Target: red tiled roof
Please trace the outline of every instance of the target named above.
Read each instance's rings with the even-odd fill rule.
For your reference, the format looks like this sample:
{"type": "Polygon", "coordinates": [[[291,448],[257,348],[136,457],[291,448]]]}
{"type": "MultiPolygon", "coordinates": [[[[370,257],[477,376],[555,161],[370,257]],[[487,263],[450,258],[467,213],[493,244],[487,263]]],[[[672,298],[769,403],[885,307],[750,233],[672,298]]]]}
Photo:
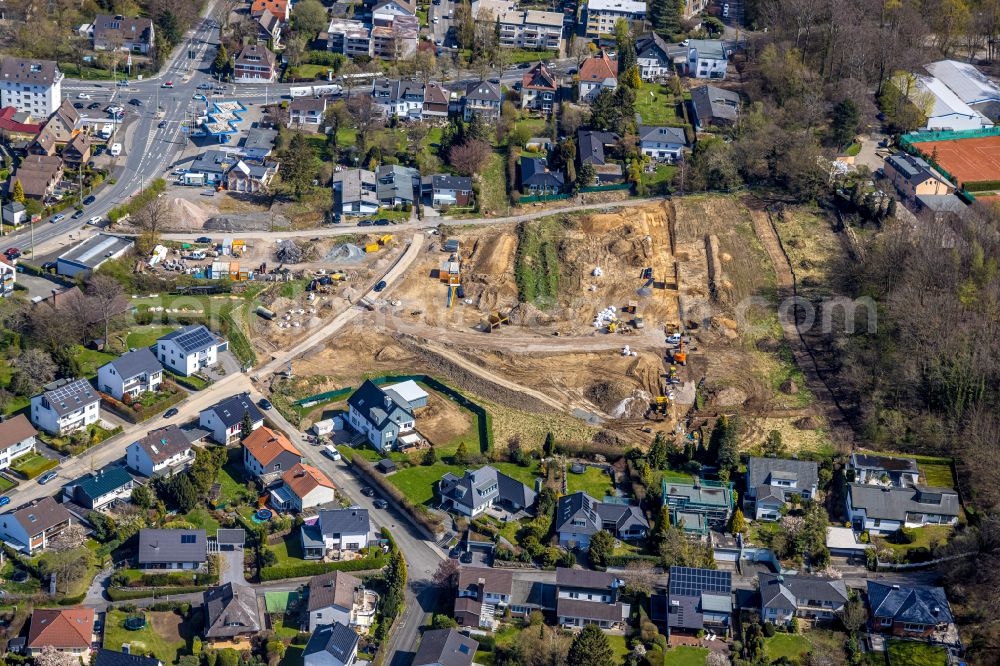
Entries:
{"type": "Polygon", "coordinates": [[[39,648],[50,645],[56,648],[66,648],[89,649],[94,628],[95,614],[93,608],[71,608],[62,610],[50,609],[37,609],[32,613],[27,644],[28,648],[39,648]]]}
{"type": "Polygon", "coordinates": [[[24,123],[13,120],[13,116],[19,111],[14,107],[3,107],[0,111],[0,130],[11,132],[30,134],[38,134],[41,130],[41,125],[32,123],[24,123]]]}
{"type": "Polygon", "coordinates": [[[313,490],[321,486],[333,489],[335,488],[334,484],[318,469],[312,466],[299,463],[294,466],[283,475],[282,479],[285,484],[298,498],[303,499],[313,490]]]}
{"type": "Polygon", "coordinates": [[[600,54],[587,59],[581,66],[579,72],[579,77],[580,81],[603,81],[609,78],[617,79],[618,62],[609,58],[604,50],[600,54]]]}
{"type": "Polygon", "coordinates": [[[301,453],[288,439],[283,433],[271,429],[265,426],[261,426],[244,439],[243,445],[255,459],[265,466],[269,465],[277,456],[286,451],[301,457],[301,453]]]}

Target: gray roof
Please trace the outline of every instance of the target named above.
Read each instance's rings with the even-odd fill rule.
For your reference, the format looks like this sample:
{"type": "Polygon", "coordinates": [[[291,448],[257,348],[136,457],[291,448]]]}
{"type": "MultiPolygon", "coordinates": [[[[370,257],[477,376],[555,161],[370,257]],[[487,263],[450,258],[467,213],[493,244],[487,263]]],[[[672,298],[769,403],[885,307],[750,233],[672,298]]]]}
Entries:
{"type": "Polygon", "coordinates": [[[723,40],[703,40],[691,39],[688,44],[688,49],[696,51],[698,58],[722,60],[727,59],[730,52],[730,48],[723,40]]]}
{"type": "Polygon", "coordinates": [[[146,436],[136,442],[146,453],[154,464],[160,463],[183,451],[190,449],[192,444],[187,432],[174,425],[169,426],[148,432],[146,436]]]}
{"type": "Polygon", "coordinates": [[[368,534],[371,530],[371,526],[368,511],[364,509],[340,509],[336,510],[320,510],[318,521],[323,535],[336,534],[368,534]]]}
{"type": "Polygon", "coordinates": [[[620,602],[608,603],[559,597],[557,600],[556,615],[562,617],[582,618],[592,620],[601,620],[611,622],[620,622],[625,619],[623,606],[620,602]]]}
{"type": "Polygon", "coordinates": [[[252,422],[262,421],[264,417],[247,393],[241,393],[222,400],[203,411],[214,411],[224,426],[229,427],[242,423],[245,414],[249,412],[252,422]]]}
{"type": "Polygon", "coordinates": [[[454,629],[441,629],[424,632],[420,645],[412,662],[412,666],[428,666],[432,665],[449,666],[470,666],[479,645],[478,642],[461,634],[454,629]]]}
{"type": "Polygon", "coordinates": [[[793,576],[761,573],[758,578],[762,607],[790,610],[796,609],[796,599],[803,599],[832,602],[835,609],[848,600],[847,586],[842,580],[838,580],[806,575],[793,576]]]}
{"type": "Polygon", "coordinates": [[[637,525],[647,529],[649,528],[649,524],[642,512],[640,507],[629,504],[608,503],[604,502],[597,502],[595,507],[598,515],[604,523],[613,523],[619,532],[624,532],[637,525]]]}
{"type": "Polygon", "coordinates": [[[466,91],[465,98],[468,100],[490,102],[494,102],[498,103],[502,101],[502,93],[499,85],[489,81],[483,81],[481,82],[474,82],[469,84],[466,91]]]}
{"type": "Polygon", "coordinates": [[[915,458],[885,456],[872,454],[855,453],[851,455],[850,466],[856,469],[860,469],[878,471],[884,471],[888,473],[901,473],[918,474],[919,472],[915,458]]]}
{"type": "Polygon", "coordinates": [[[549,170],[545,159],[541,158],[522,156],[520,163],[520,174],[522,187],[532,185],[553,188],[561,188],[564,183],[564,176],[562,172],[549,170]]]}
{"type": "Polygon", "coordinates": [[[671,566],[668,593],[664,607],[661,611],[670,627],[701,629],[704,625],[704,615],[710,613],[714,615],[721,614],[729,615],[732,611],[732,576],[731,572],[688,567],[671,566]]]}
{"type": "Polygon", "coordinates": [[[126,353],[106,364],[113,367],[119,376],[125,381],[133,377],[143,374],[151,374],[162,371],[162,366],[148,347],[144,347],[126,353]]]}
{"type": "Polygon", "coordinates": [[[60,73],[57,66],[56,62],[47,60],[38,60],[9,57],[4,57],[0,69],[0,79],[7,81],[22,82],[34,85],[51,85],[60,73]]]}
{"type": "Polygon", "coordinates": [[[381,431],[390,421],[397,423],[403,420],[413,420],[413,414],[411,405],[394,391],[384,390],[369,380],[367,380],[348,398],[348,405],[352,407],[365,417],[373,426],[377,430],[381,431]]]}
{"type": "Polygon", "coordinates": [[[380,201],[395,199],[400,199],[411,202],[415,200],[420,177],[419,171],[410,167],[395,165],[383,165],[378,167],[377,176],[377,196],[380,201]]]}
{"type": "Polygon", "coordinates": [[[328,652],[342,664],[347,664],[359,641],[359,635],[349,627],[337,622],[331,625],[320,625],[310,638],[303,652],[303,657],[322,652],[328,652]]]}
{"type": "Polygon", "coordinates": [[[234,586],[231,582],[221,586],[209,589],[203,595],[205,611],[206,627],[204,634],[205,638],[230,638],[240,635],[259,632],[262,627],[262,623],[254,589],[248,586],[234,586]]]}
{"type": "Polygon", "coordinates": [[[852,483],[847,485],[852,508],[857,509],[864,509],[867,518],[904,521],[907,513],[932,514],[953,517],[959,515],[960,503],[957,493],[952,489],[921,486],[913,487],[885,487],[873,485],[852,483]]]}
{"type": "Polygon", "coordinates": [[[944,213],[948,212],[960,215],[968,211],[968,206],[956,195],[950,194],[948,195],[917,195],[916,197],[919,203],[924,207],[934,212],[939,212],[944,213]]]}
{"type": "Polygon", "coordinates": [[[530,507],[535,501],[537,494],[534,489],[523,483],[499,471],[497,476],[498,484],[498,498],[502,501],[507,501],[525,507],[530,507]]]}
{"type": "Polygon", "coordinates": [[[83,408],[87,405],[97,402],[101,399],[87,379],[67,379],[58,380],[43,387],[43,394],[51,409],[60,417],[83,408]]]}
{"type": "Polygon", "coordinates": [[[785,489],[789,492],[795,492],[805,489],[810,489],[818,483],[818,466],[816,462],[809,461],[775,458],[750,457],[748,464],[748,486],[757,487],[763,485],[772,485],[771,480],[777,478],[797,481],[796,489],[785,489]]]}
{"type": "Polygon", "coordinates": [[[964,102],[971,105],[981,103],[985,101],[1000,99],[1000,87],[972,64],[949,60],[943,60],[925,65],[925,69],[947,86],[951,90],[964,102]]]}
{"type": "Polygon", "coordinates": [[[112,492],[116,491],[133,481],[132,477],[124,467],[115,467],[106,470],[102,469],[92,473],[76,485],[76,492],[81,493],[92,501],[112,492]]]}
{"type": "Polygon", "coordinates": [[[235,153],[212,149],[201,153],[188,168],[188,172],[223,175],[230,168],[239,161],[239,155],[235,153]]]}
{"type": "Polygon", "coordinates": [[[607,591],[613,590],[616,586],[616,577],[611,573],[572,568],[556,567],[556,583],[559,588],[563,587],[589,589],[607,591]]]}
{"type": "Polygon", "coordinates": [[[94,661],[94,666],[161,666],[162,662],[157,658],[119,652],[101,648],[97,652],[94,661]]]}
{"type": "Polygon", "coordinates": [[[146,528],[140,530],[137,560],[141,564],[158,564],[176,562],[205,562],[207,557],[207,542],[205,530],[182,529],[166,529],[146,528]]]}
{"type": "Polygon", "coordinates": [[[158,341],[172,341],[186,354],[197,353],[221,344],[222,340],[202,324],[193,324],[173,331],[159,338],[158,341]]]}
{"type": "Polygon", "coordinates": [[[466,470],[461,478],[449,472],[443,476],[439,485],[441,495],[473,510],[493,498],[509,501],[522,506],[530,506],[534,501],[536,495],[534,491],[515,479],[501,473],[492,466],[485,466],[476,470],[466,470]],[[497,494],[480,492],[494,485],[497,486],[497,494]]]}
{"type": "Polygon", "coordinates": [[[909,182],[913,184],[919,184],[924,182],[929,179],[942,180],[932,169],[930,165],[923,158],[899,152],[886,159],[886,164],[890,166],[898,172],[909,182]]]}
{"type": "Polygon", "coordinates": [[[604,146],[613,144],[620,140],[620,136],[612,132],[608,132],[589,130],[578,130],[578,154],[581,164],[586,163],[590,163],[596,165],[602,165],[606,163],[604,146]]]}
{"type": "Polygon", "coordinates": [[[332,606],[336,606],[350,610],[353,606],[355,592],[361,585],[361,580],[348,573],[339,570],[314,577],[308,583],[308,611],[311,612],[332,606]]]}
{"type": "Polygon", "coordinates": [[[252,128],[247,131],[243,146],[244,150],[257,149],[271,149],[278,134],[276,130],[264,128],[252,128]]]}
{"type": "Polygon", "coordinates": [[[333,183],[335,188],[340,190],[341,202],[369,201],[373,204],[377,204],[376,189],[376,177],[374,172],[362,169],[347,169],[333,174],[333,183]]]}
{"type": "Polygon", "coordinates": [[[432,186],[434,190],[449,189],[449,190],[472,191],[472,179],[469,177],[455,176],[442,174],[432,175],[432,186]]]}
{"type": "Polygon", "coordinates": [[[217,544],[238,545],[244,545],[246,534],[244,529],[240,528],[227,529],[221,528],[217,530],[216,538],[217,544]]]}
{"type": "Polygon", "coordinates": [[[56,502],[53,497],[48,496],[26,506],[3,515],[10,516],[20,524],[28,535],[34,535],[71,519],[71,515],[63,505],[56,502]]]}
{"type": "Polygon", "coordinates": [[[584,535],[593,534],[601,529],[600,519],[594,506],[598,503],[585,492],[578,492],[560,497],[557,503],[555,527],[557,531],[571,531],[575,533],[584,535]],[[572,525],[571,522],[575,519],[584,521],[584,525],[572,525]]]}
{"type": "Polygon", "coordinates": [[[70,262],[93,269],[99,266],[109,257],[118,255],[134,245],[134,239],[103,233],[98,233],[68,250],[59,256],[58,260],[70,262]]]}
{"type": "Polygon", "coordinates": [[[944,589],[939,587],[908,587],[896,585],[889,585],[868,580],[867,585],[868,597],[873,616],[877,618],[890,617],[897,621],[916,624],[931,625],[950,623],[954,620],[944,589]]]}
{"type": "Polygon", "coordinates": [[[391,103],[403,100],[423,101],[425,93],[425,88],[422,82],[413,80],[379,79],[374,82],[372,95],[377,103],[387,102],[391,103]]]}
{"type": "Polygon", "coordinates": [[[687,139],[683,128],[679,127],[658,126],[650,125],[642,125],[638,128],[639,138],[640,142],[653,141],[672,143],[687,145],[687,139]]]}
{"type": "Polygon", "coordinates": [[[637,57],[645,59],[656,58],[662,63],[668,63],[670,59],[672,51],[677,49],[654,32],[642,35],[636,40],[636,49],[637,57]]]}
{"type": "Polygon", "coordinates": [[[692,103],[695,109],[699,122],[707,124],[715,119],[730,122],[736,122],[741,100],[738,93],[713,86],[707,85],[692,89],[692,103]]]}

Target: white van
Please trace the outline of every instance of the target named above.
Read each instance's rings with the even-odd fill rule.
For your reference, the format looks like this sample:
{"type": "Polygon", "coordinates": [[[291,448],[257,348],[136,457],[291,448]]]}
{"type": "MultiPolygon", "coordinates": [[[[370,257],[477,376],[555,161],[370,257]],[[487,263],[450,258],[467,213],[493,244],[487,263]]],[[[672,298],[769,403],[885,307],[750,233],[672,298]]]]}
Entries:
{"type": "Polygon", "coordinates": [[[330,458],[335,461],[339,461],[341,459],[341,455],[337,449],[332,445],[325,445],[323,448],[323,452],[330,458]]]}
{"type": "Polygon", "coordinates": [[[113,132],[113,127],[112,123],[105,123],[101,128],[99,135],[101,138],[106,139],[110,138],[113,132]]]}
{"type": "Polygon", "coordinates": [[[109,152],[112,157],[116,157],[120,155],[122,150],[122,145],[119,143],[114,143],[111,147],[109,152]]]}

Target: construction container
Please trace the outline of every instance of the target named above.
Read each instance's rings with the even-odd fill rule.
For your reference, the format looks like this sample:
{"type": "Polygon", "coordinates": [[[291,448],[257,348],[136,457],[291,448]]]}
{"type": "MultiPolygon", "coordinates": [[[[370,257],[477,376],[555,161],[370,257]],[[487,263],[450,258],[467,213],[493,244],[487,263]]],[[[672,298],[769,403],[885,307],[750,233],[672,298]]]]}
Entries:
{"type": "Polygon", "coordinates": [[[380,247],[378,243],[370,243],[365,246],[365,253],[373,253],[378,251],[380,247]]]}
{"type": "Polygon", "coordinates": [[[383,246],[386,245],[392,241],[393,237],[390,233],[382,236],[378,239],[378,243],[383,246]]]}

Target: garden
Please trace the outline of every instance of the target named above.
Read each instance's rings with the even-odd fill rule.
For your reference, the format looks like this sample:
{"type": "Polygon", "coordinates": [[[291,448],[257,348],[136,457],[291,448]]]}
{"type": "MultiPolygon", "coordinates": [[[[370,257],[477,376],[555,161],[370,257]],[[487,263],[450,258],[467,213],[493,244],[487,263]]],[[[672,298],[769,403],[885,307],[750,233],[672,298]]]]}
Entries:
{"type": "Polygon", "coordinates": [[[922,642],[901,640],[889,640],[887,646],[890,666],[945,666],[948,662],[947,650],[943,647],[931,645],[922,642]]]}
{"type": "Polygon", "coordinates": [[[171,381],[166,380],[161,383],[159,390],[152,392],[144,392],[135,397],[126,395],[122,401],[118,400],[107,394],[102,394],[102,407],[108,409],[124,419],[132,423],[138,423],[158,415],[168,408],[181,402],[187,395],[178,385],[171,381]]]}
{"type": "Polygon", "coordinates": [[[35,478],[58,465],[58,461],[47,458],[34,451],[31,452],[12,461],[10,469],[15,472],[30,480],[35,478]]]}
{"type": "Polygon", "coordinates": [[[122,645],[129,644],[131,653],[138,654],[149,653],[165,664],[176,664],[182,653],[189,651],[189,645],[202,629],[202,609],[191,610],[190,605],[186,604],[177,610],[156,611],[135,609],[129,606],[108,610],[105,621],[103,647],[108,650],[121,651],[122,645]],[[144,621],[141,627],[134,629],[127,628],[125,623],[131,619],[138,626],[140,617],[144,621]]]}
{"type": "Polygon", "coordinates": [[[117,426],[110,429],[106,428],[99,423],[94,423],[65,435],[50,435],[39,432],[38,439],[63,455],[74,456],[90,448],[123,431],[123,426],[117,426]]]}

